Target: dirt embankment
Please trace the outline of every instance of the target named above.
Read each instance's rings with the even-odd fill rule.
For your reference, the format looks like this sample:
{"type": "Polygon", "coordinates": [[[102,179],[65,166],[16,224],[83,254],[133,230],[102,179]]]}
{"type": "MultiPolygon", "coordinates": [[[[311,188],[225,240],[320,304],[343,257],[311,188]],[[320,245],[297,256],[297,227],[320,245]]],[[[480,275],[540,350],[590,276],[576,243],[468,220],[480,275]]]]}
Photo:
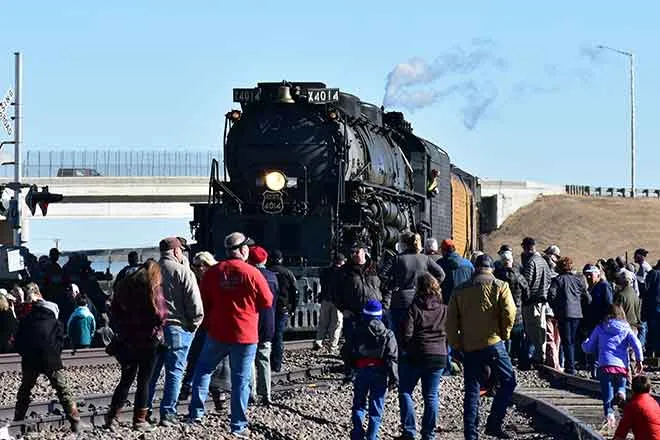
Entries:
{"type": "Polygon", "coordinates": [[[634,249],[642,247],[649,251],[648,261],[653,265],[660,259],[660,199],[650,199],[596,198],[563,196],[546,196],[540,198],[533,203],[519,210],[506,220],[501,227],[484,238],[484,247],[486,252],[494,257],[501,244],[510,244],[514,249],[514,253],[517,257],[521,250],[520,244],[523,237],[528,236],[534,237],[537,242],[537,248],[541,251],[551,244],[560,246],[562,256],[570,256],[575,261],[577,269],[587,262],[594,262],[599,258],[608,258],[627,253],[631,262],[634,249]]]}

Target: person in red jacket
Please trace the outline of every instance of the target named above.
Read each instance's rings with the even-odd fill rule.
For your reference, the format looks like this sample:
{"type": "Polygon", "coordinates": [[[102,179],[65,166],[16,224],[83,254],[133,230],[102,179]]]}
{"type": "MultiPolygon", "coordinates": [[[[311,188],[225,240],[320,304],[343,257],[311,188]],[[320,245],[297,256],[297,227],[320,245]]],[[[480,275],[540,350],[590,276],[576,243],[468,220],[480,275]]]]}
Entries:
{"type": "Polygon", "coordinates": [[[623,416],[616,430],[614,440],[625,440],[631,428],[635,439],[660,440],[660,406],[653,396],[650,395],[651,387],[651,382],[647,376],[643,375],[639,375],[633,378],[632,383],[633,396],[630,402],[625,406],[623,416]]]}
{"type": "Polygon", "coordinates": [[[189,407],[189,419],[194,422],[200,422],[204,414],[204,403],[208,394],[210,379],[218,364],[225,356],[229,355],[231,374],[231,410],[230,425],[233,436],[240,438],[249,438],[248,423],[246,414],[251,378],[251,367],[254,362],[258,339],[258,328],[259,310],[272,307],[273,297],[266,279],[258,269],[246,262],[249,256],[249,247],[255,243],[241,233],[235,232],[225,237],[224,244],[228,258],[209,269],[202,280],[201,285],[202,300],[205,313],[208,317],[207,326],[207,337],[194,374],[192,389],[192,397],[189,407]]]}

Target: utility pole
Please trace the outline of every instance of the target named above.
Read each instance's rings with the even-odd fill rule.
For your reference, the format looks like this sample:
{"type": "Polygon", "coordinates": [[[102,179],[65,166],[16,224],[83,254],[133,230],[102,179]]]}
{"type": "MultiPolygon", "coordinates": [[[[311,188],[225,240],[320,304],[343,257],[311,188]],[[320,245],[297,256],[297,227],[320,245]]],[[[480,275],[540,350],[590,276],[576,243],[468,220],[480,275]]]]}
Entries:
{"type": "Polygon", "coordinates": [[[631,197],[635,198],[635,173],[636,169],[635,162],[636,158],[635,131],[635,99],[634,76],[634,54],[630,51],[626,51],[602,45],[600,45],[596,48],[607,50],[629,57],[630,64],[630,113],[631,135],[631,197]]]}
{"type": "Polygon", "coordinates": [[[21,228],[21,190],[20,186],[22,178],[22,159],[21,155],[22,133],[22,105],[21,101],[22,89],[22,61],[20,52],[15,52],[15,89],[14,112],[14,178],[15,188],[14,199],[17,201],[16,206],[17,211],[18,225],[14,231],[14,246],[20,246],[22,233],[21,228]]]}
{"type": "Polygon", "coordinates": [[[630,52],[630,86],[631,126],[631,197],[635,198],[635,164],[636,160],[635,156],[636,152],[635,137],[635,95],[634,72],[634,54],[630,52]]]}

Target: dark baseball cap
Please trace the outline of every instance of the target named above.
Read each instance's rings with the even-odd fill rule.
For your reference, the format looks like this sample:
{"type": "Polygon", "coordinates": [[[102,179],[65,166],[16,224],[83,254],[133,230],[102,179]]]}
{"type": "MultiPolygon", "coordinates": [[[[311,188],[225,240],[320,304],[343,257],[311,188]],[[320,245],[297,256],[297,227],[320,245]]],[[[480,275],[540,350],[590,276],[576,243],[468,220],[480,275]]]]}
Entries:
{"type": "Polygon", "coordinates": [[[513,252],[513,250],[511,246],[507,244],[502,244],[498,252],[498,254],[502,254],[504,252],[508,251],[513,252]]]}
{"type": "Polygon", "coordinates": [[[181,242],[177,237],[171,236],[172,237],[167,237],[161,240],[159,244],[159,249],[162,253],[163,252],[183,247],[181,242]]]}
{"type": "Polygon", "coordinates": [[[475,261],[475,266],[478,268],[492,268],[494,267],[494,263],[492,258],[486,254],[482,254],[477,257],[475,261]]]}

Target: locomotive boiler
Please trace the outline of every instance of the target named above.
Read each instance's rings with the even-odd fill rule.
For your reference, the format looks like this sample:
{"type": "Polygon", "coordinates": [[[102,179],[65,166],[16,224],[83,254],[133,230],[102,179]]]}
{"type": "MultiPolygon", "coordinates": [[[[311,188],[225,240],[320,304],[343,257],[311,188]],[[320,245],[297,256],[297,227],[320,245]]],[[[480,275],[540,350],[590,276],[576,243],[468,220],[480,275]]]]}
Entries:
{"type": "Polygon", "coordinates": [[[393,251],[402,231],[411,230],[427,237],[460,239],[459,251],[465,253],[473,247],[476,236],[477,179],[451,165],[448,154],[436,145],[413,134],[411,125],[400,112],[388,112],[357,97],[321,83],[284,81],[279,83],[259,83],[256,88],[233,89],[233,98],[242,108],[226,113],[222,162],[214,161],[211,174],[208,203],[195,204],[192,226],[198,248],[222,253],[224,236],[234,231],[241,231],[269,250],[280,249],[291,267],[312,269],[328,265],[335,252],[347,252],[355,241],[363,242],[370,250],[370,256],[376,260],[393,251]]]}

